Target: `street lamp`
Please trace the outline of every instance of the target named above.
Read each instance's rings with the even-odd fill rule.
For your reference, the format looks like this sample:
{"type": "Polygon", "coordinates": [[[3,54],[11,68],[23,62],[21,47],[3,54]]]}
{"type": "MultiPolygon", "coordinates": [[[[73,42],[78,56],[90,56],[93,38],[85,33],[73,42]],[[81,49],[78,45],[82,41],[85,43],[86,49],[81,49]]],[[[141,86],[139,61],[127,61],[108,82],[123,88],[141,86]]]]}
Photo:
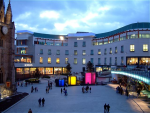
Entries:
{"type": "Polygon", "coordinates": [[[60,40],[62,40],[62,45],[63,47],[63,43],[64,37],[62,36],[60,36],[60,40]]]}

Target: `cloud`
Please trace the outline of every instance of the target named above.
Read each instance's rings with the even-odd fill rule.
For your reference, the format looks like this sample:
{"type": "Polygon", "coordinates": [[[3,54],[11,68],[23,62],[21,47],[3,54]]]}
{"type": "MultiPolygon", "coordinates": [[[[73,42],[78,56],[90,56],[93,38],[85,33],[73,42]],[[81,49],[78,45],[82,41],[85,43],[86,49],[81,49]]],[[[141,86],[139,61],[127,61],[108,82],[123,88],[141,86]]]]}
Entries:
{"type": "Polygon", "coordinates": [[[44,11],[40,13],[40,18],[43,18],[54,19],[52,18],[57,19],[59,18],[59,13],[58,13],[55,11],[44,11]]]}
{"type": "Polygon", "coordinates": [[[15,21],[22,20],[26,19],[27,18],[31,15],[31,12],[26,12],[24,13],[19,15],[15,20],[15,21]]]}

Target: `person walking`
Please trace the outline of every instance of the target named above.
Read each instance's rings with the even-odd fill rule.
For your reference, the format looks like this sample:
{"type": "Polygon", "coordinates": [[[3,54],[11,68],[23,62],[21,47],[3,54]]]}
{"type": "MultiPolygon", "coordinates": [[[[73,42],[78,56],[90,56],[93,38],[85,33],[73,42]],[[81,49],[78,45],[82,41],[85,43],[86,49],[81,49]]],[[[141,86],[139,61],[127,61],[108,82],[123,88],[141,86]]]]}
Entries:
{"type": "Polygon", "coordinates": [[[45,101],[44,97],[42,100],[42,105],[44,108],[45,101]]]}
{"type": "Polygon", "coordinates": [[[31,107],[28,112],[28,113],[32,113],[31,107]]]}
{"type": "Polygon", "coordinates": [[[47,91],[49,94],[49,88],[48,86],[47,91]]]}
{"type": "Polygon", "coordinates": [[[90,88],[90,94],[91,92],[91,86],[90,88]]]}
{"type": "Polygon", "coordinates": [[[38,103],[39,101],[39,106],[41,106],[41,98],[39,98],[38,103]]]}
{"type": "Polygon", "coordinates": [[[61,89],[61,95],[62,93],[62,87],[61,89]]]}
{"type": "Polygon", "coordinates": [[[106,110],[106,108],[107,106],[105,102],[104,109],[104,113],[106,113],[107,108],[106,110]]]}
{"type": "Polygon", "coordinates": [[[107,112],[109,113],[109,112],[110,107],[108,103],[107,108],[107,112]]]}
{"type": "Polygon", "coordinates": [[[47,89],[46,87],[46,94],[48,90],[47,89]]]}

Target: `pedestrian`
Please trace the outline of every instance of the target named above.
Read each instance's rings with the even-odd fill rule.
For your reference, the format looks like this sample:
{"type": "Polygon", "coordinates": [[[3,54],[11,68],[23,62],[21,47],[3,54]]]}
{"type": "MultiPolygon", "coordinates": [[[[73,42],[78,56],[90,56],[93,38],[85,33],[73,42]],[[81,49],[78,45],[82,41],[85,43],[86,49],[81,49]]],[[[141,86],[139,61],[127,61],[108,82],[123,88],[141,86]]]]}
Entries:
{"type": "Polygon", "coordinates": [[[61,95],[62,93],[62,87],[61,89],[61,95]]]}
{"type": "Polygon", "coordinates": [[[46,94],[48,90],[47,89],[46,87],[46,94]]]}
{"type": "Polygon", "coordinates": [[[36,91],[36,86],[35,88],[35,93],[36,91]]]}
{"type": "Polygon", "coordinates": [[[21,87],[23,87],[23,83],[21,81],[21,87]]]}
{"type": "Polygon", "coordinates": [[[106,113],[107,108],[106,110],[106,108],[107,106],[105,102],[104,109],[104,113],[106,113]]]}
{"type": "Polygon", "coordinates": [[[45,100],[43,97],[42,102],[42,106],[44,106],[45,100]]]}
{"type": "Polygon", "coordinates": [[[63,90],[65,91],[65,86],[63,90]]]}
{"type": "Polygon", "coordinates": [[[49,88],[47,88],[47,92],[49,93],[49,88]]]}
{"type": "Polygon", "coordinates": [[[109,113],[109,112],[110,107],[108,103],[107,108],[107,112],[109,113]]]}
{"type": "Polygon", "coordinates": [[[41,106],[41,98],[39,98],[38,103],[39,101],[39,106],[41,106]]]}
{"type": "Polygon", "coordinates": [[[90,94],[91,92],[91,86],[90,88],[90,94]]]}
{"type": "Polygon", "coordinates": [[[31,107],[28,112],[28,113],[32,113],[31,107]]]}

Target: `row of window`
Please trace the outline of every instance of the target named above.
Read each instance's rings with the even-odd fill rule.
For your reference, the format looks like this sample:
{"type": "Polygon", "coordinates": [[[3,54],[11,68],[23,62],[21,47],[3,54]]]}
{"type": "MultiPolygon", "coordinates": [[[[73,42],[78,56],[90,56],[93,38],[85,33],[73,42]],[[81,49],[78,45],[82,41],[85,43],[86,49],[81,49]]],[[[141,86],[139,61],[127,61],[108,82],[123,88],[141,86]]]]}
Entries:
{"type": "MultiPolygon", "coordinates": [[[[148,51],[148,44],[143,44],[143,51],[148,51]]],[[[130,45],[130,50],[131,52],[135,51],[135,45],[130,45]]],[[[121,46],[121,53],[125,52],[124,51],[124,46],[121,46]]],[[[65,50],[65,55],[69,55],[69,50],[65,50]]],[[[82,55],[86,55],[86,50],[82,50],[82,55]]],[[[60,50],[57,50],[56,53],[56,55],[60,55],[60,50]]],[[[48,49],[48,55],[51,55],[51,49],[48,49]]],[[[98,49],[98,55],[101,55],[101,49],[98,49]]],[[[78,54],[77,50],[74,50],[74,55],[78,55],[78,54]]],[[[107,50],[105,47],[104,52],[105,56],[107,54],[107,50]]],[[[93,51],[92,49],[90,54],[93,55],[94,55],[94,49],[93,51]]],[[[112,48],[110,48],[109,54],[112,54],[112,48]]],[[[40,49],[40,54],[43,54],[43,49],[40,49]]],[[[117,47],[115,47],[115,53],[119,52],[117,51],[117,47]]]]}
{"type": "MultiPolygon", "coordinates": [[[[60,64],[60,58],[56,58],[56,64],[60,64]]],[[[86,58],[82,58],[82,64],[86,64],[86,58]]],[[[49,64],[51,64],[51,60],[52,61],[50,57],[48,57],[47,62],[49,64]]],[[[74,58],[74,64],[77,64],[78,63],[77,58],[74,58]]],[[[101,65],[101,58],[98,58],[98,65],[101,65]]],[[[107,58],[104,58],[104,65],[107,65],[107,58]]],[[[43,64],[43,57],[40,57],[40,63],[43,64]]],[[[109,62],[110,60],[109,64],[112,65],[112,59],[110,56],[109,62]]],[[[66,58],[65,59],[65,64],[68,64],[68,60],[70,59],[66,58]]],[[[123,63],[124,57],[121,57],[121,63],[123,66],[123,63]]],[[[91,63],[94,63],[94,58],[92,58],[90,59],[91,63]]],[[[117,63],[117,57],[115,57],[115,66],[117,63]]]]}

